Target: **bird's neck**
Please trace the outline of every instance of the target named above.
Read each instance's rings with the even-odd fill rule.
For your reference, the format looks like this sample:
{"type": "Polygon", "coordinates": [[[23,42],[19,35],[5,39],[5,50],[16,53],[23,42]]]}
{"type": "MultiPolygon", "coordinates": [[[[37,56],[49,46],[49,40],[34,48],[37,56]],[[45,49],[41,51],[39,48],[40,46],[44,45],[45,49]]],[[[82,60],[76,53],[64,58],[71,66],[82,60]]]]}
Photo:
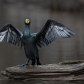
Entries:
{"type": "Polygon", "coordinates": [[[29,36],[30,34],[30,24],[26,25],[28,24],[25,24],[25,27],[23,35],[25,36],[29,36]]]}

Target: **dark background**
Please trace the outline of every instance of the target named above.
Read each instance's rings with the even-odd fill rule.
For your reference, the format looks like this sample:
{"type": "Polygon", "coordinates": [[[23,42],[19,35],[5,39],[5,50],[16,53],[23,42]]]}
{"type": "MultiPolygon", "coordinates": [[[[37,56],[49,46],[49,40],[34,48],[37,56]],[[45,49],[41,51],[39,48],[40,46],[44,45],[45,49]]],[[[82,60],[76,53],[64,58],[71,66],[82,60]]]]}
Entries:
{"type": "MultiPolygon", "coordinates": [[[[60,38],[60,37],[58,38],[47,47],[47,46],[40,49],[39,47],[39,52],[40,62],[43,64],[47,64],[58,63],[62,61],[75,60],[84,60],[84,0],[0,0],[0,28],[2,28],[5,24],[10,23],[12,24],[21,31],[23,32],[25,26],[24,23],[24,19],[26,18],[30,18],[31,20],[30,31],[31,33],[35,33],[39,31],[44,25],[48,19],[53,19],[63,24],[69,28],[76,33],[75,36],[75,37],[64,39],[60,38]]],[[[3,43],[0,43],[0,71],[4,70],[8,67],[15,66],[17,65],[26,63],[27,60],[24,52],[24,48],[21,49],[20,47],[12,45],[13,44],[6,43],[5,39],[3,43]]],[[[0,75],[0,78],[2,78],[4,77],[0,75]]]]}

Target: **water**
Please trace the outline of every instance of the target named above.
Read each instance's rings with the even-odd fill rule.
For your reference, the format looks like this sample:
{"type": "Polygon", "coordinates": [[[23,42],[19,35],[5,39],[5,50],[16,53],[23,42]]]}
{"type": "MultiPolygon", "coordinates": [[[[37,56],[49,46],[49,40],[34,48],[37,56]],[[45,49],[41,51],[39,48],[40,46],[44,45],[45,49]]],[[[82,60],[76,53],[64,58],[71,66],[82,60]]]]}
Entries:
{"type": "Polygon", "coordinates": [[[3,80],[2,79],[1,84],[83,84],[84,82],[84,81],[22,81],[16,80],[18,81],[8,80],[3,80]]]}
{"type": "MultiPolygon", "coordinates": [[[[39,55],[41,64],[47,64],[58,63],[62,61],[73,60],[84,60],[84,38],[83,40],[84,36],[84,15],[81,11],[81,13],[76,12],[72,13],[74,12],[69,13],[71,12],[52,11],[50,8],[46,7],[46,8],[42,6],[31,5],[26,3],[27,4],[22,3],[12,4],[8,4],[1,2],[0,5],[0,28],[1,28],[7,23],[11,23],[16,27],[23,32],[24,28],[24,19],[26,18],[30,18],[31,20],[30,32],[33,33],[38,32],[44,25],[47,20],[51,18],[65,25],[75,32],[76,34],[74,38],[63,39],[59,37],[47,47],[39,48],[39,55]]],[[[0,71],[4,70],[8,67],[15,66],[20,64],[24,64],[27,60],[24,51],[24,49],[17,46],[15,46],[11,44],[5,42],[5,41],[2,43],[0,43],[0,71]]],[[[27,81],[29,82],[15,81],[9,80],[3,76],[1,74],[0,76],[0,84],[21,84],[25,83],[34,84],[63,84],[61,83],[68,84],[79,84],[84,82],[82,81],[74,81],[76,82],[68,81],[27,81]]]]}

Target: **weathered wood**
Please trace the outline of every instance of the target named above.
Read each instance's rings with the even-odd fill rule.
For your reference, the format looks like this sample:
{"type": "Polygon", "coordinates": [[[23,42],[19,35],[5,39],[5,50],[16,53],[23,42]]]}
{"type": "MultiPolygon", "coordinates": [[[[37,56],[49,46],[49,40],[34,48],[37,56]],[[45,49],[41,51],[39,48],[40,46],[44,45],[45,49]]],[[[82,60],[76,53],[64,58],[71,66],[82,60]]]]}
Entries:
{"type": "Polygon", "coordinates": [[[6,68],[6,71],[2,71],[1,74],[10,78],[20,79],[31,80],[84,80],[84,61],[70,61],[68,62],[64,62],[57,64],[53,64],[43,65],[32,67],[34,66],[29,66],[19,67],[17,66],[6,68]]]}

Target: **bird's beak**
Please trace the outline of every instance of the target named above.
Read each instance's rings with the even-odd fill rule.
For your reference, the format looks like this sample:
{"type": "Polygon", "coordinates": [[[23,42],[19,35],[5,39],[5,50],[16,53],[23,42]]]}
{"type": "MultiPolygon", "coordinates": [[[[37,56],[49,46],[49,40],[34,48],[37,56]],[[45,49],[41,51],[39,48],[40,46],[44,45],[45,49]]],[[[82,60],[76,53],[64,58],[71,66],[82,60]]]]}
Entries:
{"type": "Polygon", "coordinates": [[[28,22],[30,21],[25,21],[26,24],[30,23],[28,22]]]}

